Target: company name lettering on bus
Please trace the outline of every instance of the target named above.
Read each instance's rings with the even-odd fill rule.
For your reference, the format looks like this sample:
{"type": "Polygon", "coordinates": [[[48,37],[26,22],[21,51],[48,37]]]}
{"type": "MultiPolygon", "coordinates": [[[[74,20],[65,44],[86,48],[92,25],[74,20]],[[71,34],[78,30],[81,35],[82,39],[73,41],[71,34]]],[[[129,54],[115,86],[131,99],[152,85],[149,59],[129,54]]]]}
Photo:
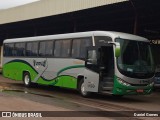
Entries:
{"type": "Polygon", "coordinates": [[[46,60],[39,62],[38,62],[35,60],[33,60],[34,67],[35,66],[41,66],[45,67],[46,65],[46,60]]]}
{"type": "Polygon", "coordinates": [[[160,44],[160,40],[151,40],[151,43],[154,44],[160,44]]]}

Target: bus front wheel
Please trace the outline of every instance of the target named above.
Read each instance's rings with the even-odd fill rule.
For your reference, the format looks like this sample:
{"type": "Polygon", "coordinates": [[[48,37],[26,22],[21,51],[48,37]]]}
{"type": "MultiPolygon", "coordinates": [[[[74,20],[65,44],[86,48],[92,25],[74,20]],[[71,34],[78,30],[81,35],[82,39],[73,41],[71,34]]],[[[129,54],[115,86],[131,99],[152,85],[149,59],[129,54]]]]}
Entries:
{"type": "Polygon", "coordinates": [[[79,85],[79,90],[80,94],[84,97],[88,97],[92,94],[89,92],[85,91],[84,80],[80,80],[79,85]]]}
{"type": "Polygon", "coordinates": [[[30,74],[27,72],[25,72],[23,76],[23,82],[26,87],[30,87],[31,85],[31,81],[30,74]]]}

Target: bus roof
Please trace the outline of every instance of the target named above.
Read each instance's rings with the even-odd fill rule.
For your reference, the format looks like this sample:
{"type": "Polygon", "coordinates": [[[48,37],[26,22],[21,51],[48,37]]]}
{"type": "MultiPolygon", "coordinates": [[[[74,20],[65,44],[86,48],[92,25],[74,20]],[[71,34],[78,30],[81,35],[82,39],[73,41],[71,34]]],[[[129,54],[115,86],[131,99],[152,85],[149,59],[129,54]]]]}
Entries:
{"type": "Polygon", "coordinates": [[[31,41],[47,40],[62,39],[77,38],[85,37],[100,36],[108,36],[114,39],[115,38],[120,38],[133,40],[144,41],[149,42],[149,40],[143,37],[138,36],[126,33],[119,32],[107,31],[90,31],[88,32],[84,32],[70,33],[62,34],[52,35],[40,36],[30,37],[18,38],[8,39],[4,40],[4,43],[20,42],[31,41]]]}

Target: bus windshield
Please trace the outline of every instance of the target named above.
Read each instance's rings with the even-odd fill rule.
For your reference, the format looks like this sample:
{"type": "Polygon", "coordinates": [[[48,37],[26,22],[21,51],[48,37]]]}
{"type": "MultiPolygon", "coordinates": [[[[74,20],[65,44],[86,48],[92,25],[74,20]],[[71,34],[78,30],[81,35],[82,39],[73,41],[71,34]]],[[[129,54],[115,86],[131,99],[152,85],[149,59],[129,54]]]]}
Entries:
{"type": "Polygon", "coordinates": [[[136,78],[148,78],[153,76],[154,74],[154,66],[152,54],[151,49],[149,42],[137,41],[124,39],[118,38],[115,41],[120,43],[121,50],[121,54],[117,59],[117,65],[120,72],[125,75],[129,77],[136,78]]]}

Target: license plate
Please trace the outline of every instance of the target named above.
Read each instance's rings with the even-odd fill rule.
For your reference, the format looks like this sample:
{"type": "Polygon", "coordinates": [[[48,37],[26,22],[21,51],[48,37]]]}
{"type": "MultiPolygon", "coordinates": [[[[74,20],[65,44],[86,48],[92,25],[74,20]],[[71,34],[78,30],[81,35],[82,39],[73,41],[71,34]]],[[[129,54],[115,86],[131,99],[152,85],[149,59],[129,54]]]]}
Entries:
{"type": "Polygon", "coordinates": [[[138,94],[139,93],[143,93],[145,91],[142,89],[137,89],[138,94]]]}

